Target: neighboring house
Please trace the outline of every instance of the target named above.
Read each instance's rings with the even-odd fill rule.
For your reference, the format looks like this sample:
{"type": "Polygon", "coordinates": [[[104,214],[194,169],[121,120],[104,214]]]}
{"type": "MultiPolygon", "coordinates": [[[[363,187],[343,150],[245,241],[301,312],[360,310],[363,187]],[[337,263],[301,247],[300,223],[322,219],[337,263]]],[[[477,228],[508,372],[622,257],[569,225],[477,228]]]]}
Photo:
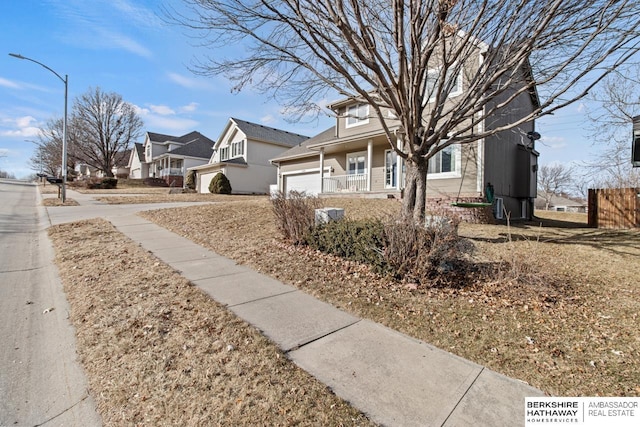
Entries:
{"type": "MultiPolygon", "coordinates": [[[[130,157],[131,150],[128,149],[117,152],[114,157],[112,172],[114,177],[127,177],[129,174],[128,160],[130,157]]],[[[74,170],[75,170],[77,179],[88,179],[92,177],[101,178],[106,176],[103,171],[96,168],[85,163],[76,163],[74,170]]]]}
{"type": "Polygon", "coordinates": [[[554,195],[549,195],[549,198],[543,193],[539,191],[535,204],[535,208],[539,210],[546,210],[564,212],[572,212],[583,213],[587,212],[587,202],[554,195]],[[548,207],[547,204],[547,199],[548,201],[548,207]]]}
{"type": "Polygon", "coordinates": [[[142,164],[140,170],[141,178],[159,178],[164,180],[168,185],[176,187],[183,187],[188,169],[208,162],[212,155],[215,142],[196,131],[180,136],[176,136],[147,132],[143,143],[144,161],[147,165],[146,169],[142,164]]]}
{"type": "Polygon", "coordinates": [[[76,175],[76,179],[80,180],[87,179],[98,176],[99,171],[95,168],[84,163],[76,163],[74,170],[76,175]]]}
{"type": "Polygon", "coordinates": [[[126,178],[130,175],[129,161],[131,154],[134,150],[129,149],[118,152],[116,155],[112,169],[113,177],[122,178],[126,178]]]}
{"type": "Polygon", "coordinates": [[[149,164],[145,162],[145,155],[144,144],[140,143],[135,143],[134,147],[131,151],[128,164],[129,170],[129,178],[134,179],[141,179],[149,176],[148,172],[149,164]]]}
{"type": "MultiPolygon", "coordinates": [[[[401,198],[405,181],[403,160],[392,149],[383,131],[379,118],[368,105],[348,99],[328,105],[336,117],[336,125],[272,159],[272,163],[278,166],[278,189],[286,193],[293,190],[324,196],[334,196],[401,198]]],[[[449,146],[430,159],[427,180],[427,208],[440,206],[449,208],[452,201],[483,201],[488,190],[494,195],[493,211],[496,218],[502,218],[505,211],[510,212],[511,218],[532,218],[537,186],[537,153],[534,148],[534,123],[530,122],[473,143],[449,146]]],[[[534,91],[521,94],[498,114],[478,121],[476,130],[496,128],[505,123],[515,121],[539,106],[538,94],[534,91]]],[[[399,130],[400,124],[391,110],[382,109],[382,118],[392,131],[399,130]]],[[[456,102],[455,98],[465,92],[464,74],[457,76],[458,90],[451,93],[449,102],[456,102]]],[[[492,101],[496,105],[512,93],[505,93],[492,101]]],[[[468,61],[470,67],[479,66],[481,54],[477,59],[468,61]]],[[[399,137],[392,143],[403,144],[399,137]]],[[[530,74],[523,70],[525,78],[530,74]]]]}
{"type": "Polygon", "coordinates": [[[276,184],[277,178],[277,169],[269,160],[308,139],[308,137],[230,117],[217,142],[208,164],[189,168],[197,173],[196,186],[197,191],[201,193],[209,193],[208,187],[215,174],[222,173],[229,179],[234,194],[268,194],[270,185],[276,184]]]}

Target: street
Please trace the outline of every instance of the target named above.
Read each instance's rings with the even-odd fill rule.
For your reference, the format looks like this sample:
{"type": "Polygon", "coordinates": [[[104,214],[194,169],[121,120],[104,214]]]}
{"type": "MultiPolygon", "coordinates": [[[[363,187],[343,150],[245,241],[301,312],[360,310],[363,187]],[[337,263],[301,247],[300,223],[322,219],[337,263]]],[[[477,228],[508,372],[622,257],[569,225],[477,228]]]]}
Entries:
{"type": "Polygon", "coordinates": [[[34,184],[18,181],[0,180],[0,344],[0,426],[37,426],[41,425],[90,426],[102,425],[95,409],[95,405],[87,390],[86,378],[76,358],[74,330],[68,319],[68,307],[53,259],[53,250],[46,234],[46,228],[49,224],[46,211],[40,204],[39,195],[34,184]]]}

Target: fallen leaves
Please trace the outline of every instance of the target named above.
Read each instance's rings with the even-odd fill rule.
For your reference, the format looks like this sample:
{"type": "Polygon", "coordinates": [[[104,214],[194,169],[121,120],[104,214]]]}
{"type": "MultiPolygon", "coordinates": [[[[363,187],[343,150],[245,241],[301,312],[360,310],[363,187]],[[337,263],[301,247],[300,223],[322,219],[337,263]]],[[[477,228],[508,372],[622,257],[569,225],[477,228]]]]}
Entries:
{"type": "MultiPolygon", "coordinates": [[[[400,283],[373,273],[366,267],[302,247],[293,247],[278,240],[268,199],[147,212],[143,216],[223,255],[307,292],[339,307],[445,349],[454,348],[457,354],[529,383],[555,395],[638,395],[636,385],[640,383],[640,343],[637,326],[640,301],[637,297],[640,273],[640,233],[608,231],[605,238],[602,231],[584,228],[541,227],[524,223],[510,229],[499,225],[460,224],[460,233],[474,242],[478,264],[501,262],[504,269],[516,263],[515,276],[489,274],[484,277],[467,278],[456,286],[426,287],[413,283],[400,283]],[[591,369],[590,360],[602,367],[605,362],[608,369],[591,369]],[[624,357],[611,353],[612,348],[625,353],[624,357]],[[531,337],[536,343],[529,346],[525,336],[531,337]]],[[[397,201],[362,199],[323,199],[326,206],[343,207],[347,216],[356,220],[379,212],[383,215],[400,207],[397,201]]]]}

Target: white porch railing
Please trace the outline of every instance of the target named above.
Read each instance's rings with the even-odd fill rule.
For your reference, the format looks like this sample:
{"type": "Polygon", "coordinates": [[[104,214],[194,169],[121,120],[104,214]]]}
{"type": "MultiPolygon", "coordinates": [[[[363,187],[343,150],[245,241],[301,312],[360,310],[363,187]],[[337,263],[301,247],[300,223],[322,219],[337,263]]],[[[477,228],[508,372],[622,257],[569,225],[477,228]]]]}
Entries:
{"type": "Polygon", "coordinates": [[[350,175],[336,175],[328,177],[324,177],[323,182],[323,193],[349,192],[359,192],[367,190],[367,174],[352,174],[350,175]]]}
{"type": "Polygon", "coordinates": [[[165,168],[161,170],[160,171],[160,177],[173,176],[182,176],[183,174],[183,169],[181,168],[165,168]]]}

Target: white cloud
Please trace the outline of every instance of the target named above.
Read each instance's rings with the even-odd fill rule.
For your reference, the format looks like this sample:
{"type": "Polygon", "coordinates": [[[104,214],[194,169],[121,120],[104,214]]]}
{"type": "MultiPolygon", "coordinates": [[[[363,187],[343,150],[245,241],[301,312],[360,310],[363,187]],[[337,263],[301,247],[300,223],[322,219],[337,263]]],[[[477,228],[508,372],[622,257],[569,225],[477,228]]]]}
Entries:
{"type": "Polygon", "coordinates": [[[260,119],[261,123],[268,125],[270,125],[276,122],[277,120],[270,114],[264,116],[260,119]]]}
{"type": "Polygon", "coordinates": [[[183,112],[194,112],[197,108],[199,105],[199,103],[193,102],[192,102],[187,105],[185,105],[179,108],[180,111],[183,112]]]}
{"type": "Polygon", "coordinates": [[[121,49],[142,57],[149,58],[153,52],[125,33],[144,26],[148,28],[157,29],[149,21],[157,21],[153,12],[130,4],[127,0],[109,1],[71,1],[47,0],[54,9],[54,13],[62,20],[67,21],[66,30],[62,37],[67,43],[91,49],[121,49]],[[142,19],[144,15],[148,16],[147,20],[142,19]]]}
{"type": "Polygon", "coordinates": [[[104,30],[100,32],[104,35],[104,42],[103,47],[107,47],[107,45],[114,45],[120,47],[125,50],[129,52],[145,58],[149,58],[153,56],[152,52],[148,49],[142,45],[131,38],[123,34],[110,32],[104,30]]]}
{"type": "Polygon", "coordinates": [[[141,117],[144,122],[146,130],[154,132],[161,132],[181,134],[193,130],[200,123],[191,119],[183,118],[176,116],[174,110],[167,106],[150,105],[148,109],[134,105],[136,113],[141,117]]]}
{"type": "Polygon", "coordinates": [[[152,112],[163,116],[171,115],[175,115],[176,114],[174,110],[167,106],[163,105],[150,105],[149,107],[152,112]]]}
{"type": "Polygon", "coordinates": [[[17,83],[13,81],[5,79],[1,77],[0,78],[0,86],[9,88],[16,89],[20,88],[20,85],[17,83]]]}
{"type": "Polygon", "coordinates": [[[544,136],[540,139],[540,143],[550,148],[555,149],[559,149],[567,147],[568,145],[566,141],[566,138],[557,136],[544,136]]]}
{"type": "Polygon", "coordinates": [[[2,120],[3,127],[8,129],[0,131],[0,136],[20,138],[31,137],[35,137],[40,134],[40,130],[37,124],[37,120],[31,116],[22,116],[24,117],[12,118],[7,118],[2,120]]]}
{"type": "Polygon", "coordinates": [[[167,76],[171,81],[180,86],[189,89],[200,89],[211,90],[215,87],[209,81],[173,72],[168,72],[167,76]]]}

